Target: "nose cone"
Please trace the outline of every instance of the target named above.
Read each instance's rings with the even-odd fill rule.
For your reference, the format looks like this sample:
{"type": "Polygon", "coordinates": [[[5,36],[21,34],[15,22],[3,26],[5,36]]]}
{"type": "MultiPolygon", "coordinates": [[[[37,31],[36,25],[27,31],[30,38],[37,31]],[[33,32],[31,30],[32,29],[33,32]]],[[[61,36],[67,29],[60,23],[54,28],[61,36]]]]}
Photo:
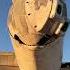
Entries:
{"type": "Polygon", "coordinates": [[[41,1],[43,0],[27,0],[29,1],[25,0],[27,1],[22,0],[18,1],[20,0],[14,0],[16,1],[13,0],[13,5],[11,10],[10,11],[10,17],[12,18],[9,22],[9,28],[11,32],[11,33],[13,36],[14,38],[15,33],[20,39],[21,40],[24,42],[25,42],[25,44],[31,45],[35,45],[40,39],[42,36],[43,35],[39,35],[41,34],[37,32],[41,29],[42,29],[42,28],[47,20],[49,16],[51,9],[52,1],[47,0],[41,1]],[[41,8],[37,9],[35,8],[39,6],[39,7],[41,8]],[[40,7],[39,5],[40,3],[40,7]]]}

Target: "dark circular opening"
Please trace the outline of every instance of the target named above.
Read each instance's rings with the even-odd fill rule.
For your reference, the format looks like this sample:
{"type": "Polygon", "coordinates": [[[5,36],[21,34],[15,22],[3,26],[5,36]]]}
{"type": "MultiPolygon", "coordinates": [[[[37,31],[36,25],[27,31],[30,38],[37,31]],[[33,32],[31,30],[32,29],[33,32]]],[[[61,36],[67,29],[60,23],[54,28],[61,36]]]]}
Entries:
{"type": "Polygon", "coordinates": [[[30,3],[28,2],[27,2],[25,3],[30,3]]]}
{"type": "Polygon", "coordinates": [[[62,6],[59,4],[57,8],[57,14],[61,15],[62,11],[62,6]]]}
{"type": "Polygon", "coordinates": [[[34,28],[37,28],[37,25],[35,25],[34,28]]]}
{"type": "Polygon", "coordinates": [[[32,15],[30,13],[27,15],[32,15]]]}

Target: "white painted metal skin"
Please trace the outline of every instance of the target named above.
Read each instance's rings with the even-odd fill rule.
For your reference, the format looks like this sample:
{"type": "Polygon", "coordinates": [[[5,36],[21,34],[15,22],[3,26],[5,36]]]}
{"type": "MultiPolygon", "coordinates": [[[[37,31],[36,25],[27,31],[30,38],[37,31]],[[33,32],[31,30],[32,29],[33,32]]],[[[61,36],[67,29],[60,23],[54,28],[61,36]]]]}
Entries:
{"type": "Polygon", "coordinates": [[[8,22],[8,26],[9,30],[12,43],[15,53],[18,66],[19,66],[20,70],[60,70],[61,66],[62,58],[62,52],[63,38],[63,34],[62,36],[63,32],[61,30],[62,26],[61,25],[60,23],[64,23],[66,19],[66,16],[64,11],[64,7],[62,6],[64,6],[63,1],[57,0],[25,0],[27,1],[23,0],[15,0],[15,1],[13,0],[13,3],[10,10],[9,15],[8,22]],[[51,40],[48,41],[52,41],[48,44],[38,45],[37,43],[44,37],[45,37],[44,40],[47,36],[48,35],[52,36],[51,37],[51,40]],[[61,27],[54,26],[53,26],[54,24],[55,23],[59,24],[59,26],[61,26],[61,27]],[[58,7],[57,7],[58,5],[62,7],[61,11],[60,11],[58,7]],[[54,38],[53,34],[54,36],[55,34],[55,40],[54,38]],[[56,30],[56,27],[58,28],[56,30]],[[59,12],[63,12],[62,13],[61,13],[59,12]],[[46,26],[49,25],[51,26],[46,26]],[[56,9],[58,8],[58,10],[56,9]],[[50,18],[51,20],[49,20],[50,18]],[[50,21],[50,23],[48,22],[50,21]],[[56,32],[57,31],[57,34],[56,32]],[[46,34],[46,37],[45,36],[46,34]]]}

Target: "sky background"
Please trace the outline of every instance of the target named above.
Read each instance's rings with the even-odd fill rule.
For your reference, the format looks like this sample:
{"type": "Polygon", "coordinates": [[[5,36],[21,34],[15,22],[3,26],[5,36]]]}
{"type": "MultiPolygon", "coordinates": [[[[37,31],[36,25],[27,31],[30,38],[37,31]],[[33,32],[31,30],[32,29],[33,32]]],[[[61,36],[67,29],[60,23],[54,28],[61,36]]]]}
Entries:
{"type": "MultiPolygon", "coordinates": [[[[0,52],[9,52],[13,51],[12,44],[11,44],[8,32],[7,25],[7,17],[9,8],[11,4],[11,0],[0,0],[0,52]]],[[[70,62],[70,27],[69,27],[64,38],[63,51],[63,62],[70,62]]],[[[69,20],[70,18],[70,0],[66,0],[67,7],[68,15],[69,20]]]]}

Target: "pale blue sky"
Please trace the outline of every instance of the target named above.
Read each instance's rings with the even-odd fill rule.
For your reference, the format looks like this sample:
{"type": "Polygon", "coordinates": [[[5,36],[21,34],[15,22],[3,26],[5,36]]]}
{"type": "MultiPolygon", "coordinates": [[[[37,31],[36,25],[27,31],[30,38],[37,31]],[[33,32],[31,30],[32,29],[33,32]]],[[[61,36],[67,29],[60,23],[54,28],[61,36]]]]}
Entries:
{"type": "MultiPolygon", "coordinates": [[[[11,0],[0,0],[0,51],[8,51],[9,52],[13,50],[9,37],[7,27],[7,16],[9,8],[11,4],[11,0]]],[[[64,44],[63,49],[63,62],[67,62],[70,61],[70,27],[69,27],[66,33],[66,36],[64,38],[64,43],[63,46],[64,44]]],[[[70,0],[66,0],[68,12],[68,18],[70,18],[70,0]]]]}

